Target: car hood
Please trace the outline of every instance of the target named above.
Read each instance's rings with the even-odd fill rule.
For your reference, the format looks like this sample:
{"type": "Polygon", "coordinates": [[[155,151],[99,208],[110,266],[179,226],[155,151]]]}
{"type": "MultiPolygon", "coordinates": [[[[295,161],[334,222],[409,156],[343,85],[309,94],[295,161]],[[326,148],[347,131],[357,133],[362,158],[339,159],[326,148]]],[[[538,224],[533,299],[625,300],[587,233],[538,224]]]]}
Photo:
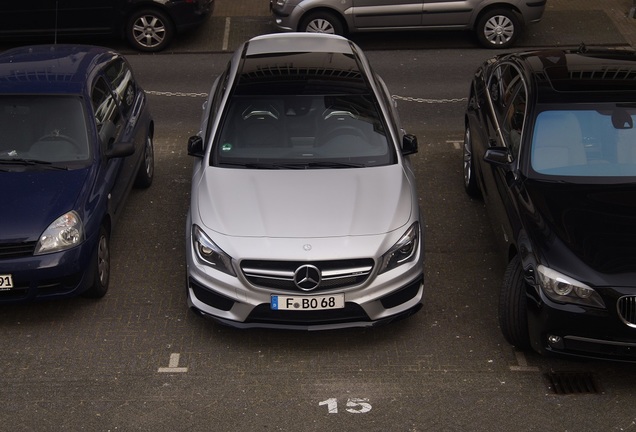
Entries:
{"type": "Polygon", "coordinates": [[[195,190],[200,221],[209,229],[224,235],[241,237],[308,238],[373,235],[386,233],[405,225],[410,219],[414,204],[409,180],[399,164],[389,166],[368,168],[299,170],[263,170],[229,169],[209,167],[195,190]]]}
{"type": "Polygon", "coordinates": [[[11,242],[37,241],[42,232],[57,218],[73,208],[84,185],[88,170],[83,168],[78,170],[5,172],[0,172],[0,183],[3,187],[0,191],[0,200],[2,207],[0,214],[0,242],[11,242]]]}
{"type": "Polygon", "coordinates": [[[549,183],[530,181],[526,185],[526,190],[530,199],[525,205],[531,216],[532,223],[536,224],[536,230],[545,243],[542,248],[552,260],[565,259],[558,253],[553,252],[560,250],[555,244],[555,237],[588,266],[598,272],[608,274],[631,273],[636,272],[636,185],[589,185],[549,183]]]}

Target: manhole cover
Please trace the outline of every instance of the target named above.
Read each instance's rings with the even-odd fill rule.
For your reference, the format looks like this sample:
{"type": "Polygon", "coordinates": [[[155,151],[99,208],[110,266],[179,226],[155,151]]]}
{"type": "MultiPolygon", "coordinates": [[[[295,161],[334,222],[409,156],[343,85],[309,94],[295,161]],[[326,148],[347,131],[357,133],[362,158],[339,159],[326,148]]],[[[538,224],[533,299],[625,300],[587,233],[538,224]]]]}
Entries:
{"type": "Polygon", "coordinates": [[[602,393],[601,387],[593,374],[586,372],[551,372],[546,374],[545,375],[550,389],[553,393],[561,395],[574,394],[595,394],[602,393]]]}

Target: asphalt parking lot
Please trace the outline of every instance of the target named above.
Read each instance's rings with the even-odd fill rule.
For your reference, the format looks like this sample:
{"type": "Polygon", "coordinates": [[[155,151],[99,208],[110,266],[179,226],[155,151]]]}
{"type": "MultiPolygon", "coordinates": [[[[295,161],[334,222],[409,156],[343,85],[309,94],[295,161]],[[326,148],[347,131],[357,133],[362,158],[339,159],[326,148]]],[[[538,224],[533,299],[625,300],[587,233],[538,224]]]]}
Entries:
{"type": "MultiPolygon", "coordinates": [[[[311,333],[260,330],[239,331],[222,327],[191,313],[186,307],[184,259],[185,216],[189,202],[191,162],[184,147],[189,135],[196,134],[203,97],[239,42],[272,29],[264,0],[218,0],[214,16],[202,28],[179,39],[167,52],[154,55],[135,54],[119,41],[107,42],[127,54],[142,85],[149,91],[157,126],[155,184],[148,190],[134,190],[112,240],[113,272],[111,291],[100,302],[84,299],[16,306],[0,306],[0,429],[16,431],[211,431],[322,431],[326,430],[409,431],[567,431],[628,431],[636,428],[634,409],[636,373],[632,365],[551,359],[514,351],[499,334],[495,306],[503,269],[483,205],[464,196],[460,173],[463,101],[473,67],[493,52],[479,49],[471,35],[462,33],[358,35],[353,39],[369,52],[370,59],[396,97],[405,128],[419,136],[420,148],[415,168],[426,217],[426,306],[412,318],[377,329],[311,333]],[[593,383],[594,388],[557,394],[554,382],[574,376],[576,383],[593,383]]],[[[627,18],[628,1],[549,0],[546,18],[521,39],[520,48],[587,43],[629,47],[636,24],[627,18]]]]}

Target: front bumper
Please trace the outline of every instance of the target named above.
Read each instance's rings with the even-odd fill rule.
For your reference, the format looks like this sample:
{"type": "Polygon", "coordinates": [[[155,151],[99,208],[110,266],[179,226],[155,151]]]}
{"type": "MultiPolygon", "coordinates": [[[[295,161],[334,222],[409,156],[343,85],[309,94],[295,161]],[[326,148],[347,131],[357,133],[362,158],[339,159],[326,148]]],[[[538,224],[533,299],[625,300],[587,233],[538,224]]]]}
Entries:
{"type": "Polygon", "coordinates": [[[6,259],[0,260],[0,275],[8,274],[12,276],[14,288],[7,290],[0,290],[0,304],[18,303],[30,301],[49,300],[76,296],[87,290],[91,286],[94,268],[90,267],[96,263],[95,252],[95,240],[87,241],[78,246],[65,251],[37,256],[6,259]]]}
{"type": "Polygon", "coordinates": [[[589,308],[573,305],[558,304],[545,297],[542,292],[538,302],[529,302],[528,315],[530,338],[533,348],[540,353],[572,357],[581,357],[595,359],[636,362],[636,328],[627,325],[620,317],[617,307],[617,302],[619,298],[636,294],[636,289],[617,289],[597,289],[605,302],[606,309],[589,308]]]}

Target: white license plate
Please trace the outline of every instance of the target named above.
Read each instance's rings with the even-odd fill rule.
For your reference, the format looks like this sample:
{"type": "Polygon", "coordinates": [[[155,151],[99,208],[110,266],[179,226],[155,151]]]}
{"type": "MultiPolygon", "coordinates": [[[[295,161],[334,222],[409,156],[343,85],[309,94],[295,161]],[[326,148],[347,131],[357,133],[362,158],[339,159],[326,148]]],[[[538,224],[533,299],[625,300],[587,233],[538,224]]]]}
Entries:
{"type": "Polygon", "coordinates": [[[271,295],[271,310],[297,310],[301,311],[318,310],[340,309],[344,308],[345,301],[344,298],[344,294],[331,294],[333,295],[317,296],[293,296],[271,295]]]}
{"type": "Polygon", "coordinates": [[[3,291],[8,290],[13,288],[14,286],[13,287],[12,275],[8,274],[9,275],[4,274],[6,275],[0,275],[0,291],[3,291]]]}

